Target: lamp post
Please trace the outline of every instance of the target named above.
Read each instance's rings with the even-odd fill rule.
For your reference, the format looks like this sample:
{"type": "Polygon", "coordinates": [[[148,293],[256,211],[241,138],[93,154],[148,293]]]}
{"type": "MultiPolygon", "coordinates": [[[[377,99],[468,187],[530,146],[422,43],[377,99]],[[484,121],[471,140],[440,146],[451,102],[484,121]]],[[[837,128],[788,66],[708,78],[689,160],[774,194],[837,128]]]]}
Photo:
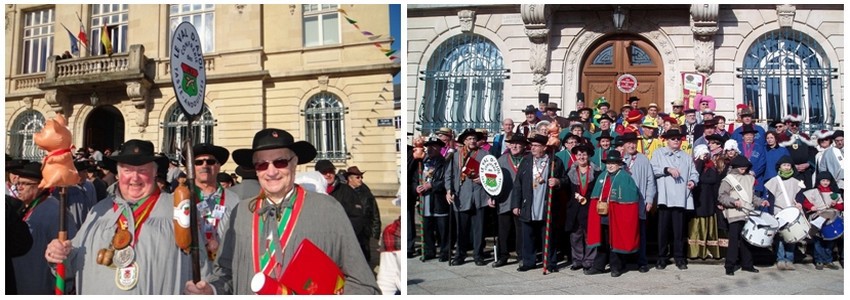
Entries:
{"type": "Polygon", "coordinates": [[[618,31],[622,30],[626,18],[626,14],[625,11],[620,7],[622,6],[617,6],[612,15],[615,29],[618,31]]]}
{"type": "Polygon", "coordinates": [[[90,96],[90,102],[92,106],[96,106],[97,102],[99,101],[98,96],[94,91],[90,96]]]}

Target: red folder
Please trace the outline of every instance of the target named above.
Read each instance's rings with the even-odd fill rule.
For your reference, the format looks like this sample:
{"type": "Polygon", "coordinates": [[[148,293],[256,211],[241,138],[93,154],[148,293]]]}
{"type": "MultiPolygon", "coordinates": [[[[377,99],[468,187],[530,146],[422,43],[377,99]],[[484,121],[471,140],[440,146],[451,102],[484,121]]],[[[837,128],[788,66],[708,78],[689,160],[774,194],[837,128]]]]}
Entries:
{"type": "Polygon", "coordinates": [[[345,279],[344,275],[334,261],[308,239],[304,239],[298,247],[291,261],[285,270],[281,278],[281,283],[297,295],[325,295],[342,294],[344,289],[345,279]]]}

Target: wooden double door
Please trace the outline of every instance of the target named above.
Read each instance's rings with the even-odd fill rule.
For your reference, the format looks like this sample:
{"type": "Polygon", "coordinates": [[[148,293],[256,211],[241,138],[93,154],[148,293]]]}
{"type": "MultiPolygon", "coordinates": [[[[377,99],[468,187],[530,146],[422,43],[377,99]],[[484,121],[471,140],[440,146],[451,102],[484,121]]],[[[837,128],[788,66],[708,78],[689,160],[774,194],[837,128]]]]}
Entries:
{"type": "Polygon", "coordinates": [[[581,82],[581,91],[585,96],[585,103],[591,108],[595,99],[604,96],[611,105],[611,108],[619,112],[629,97],[634,96],[640,98],[639,107],[647,107],[649,103],[657,103],[660,111],[664,111],[663,63],[657,50],[650,44],[645,41],[634,36],[614,36],[593,47],[583,62],[581,82]],[[631,93],[627,94],[620,91],[617,87],[617,79],[624,74],[632,74],[637,80],[637,88],[631,93]]]}

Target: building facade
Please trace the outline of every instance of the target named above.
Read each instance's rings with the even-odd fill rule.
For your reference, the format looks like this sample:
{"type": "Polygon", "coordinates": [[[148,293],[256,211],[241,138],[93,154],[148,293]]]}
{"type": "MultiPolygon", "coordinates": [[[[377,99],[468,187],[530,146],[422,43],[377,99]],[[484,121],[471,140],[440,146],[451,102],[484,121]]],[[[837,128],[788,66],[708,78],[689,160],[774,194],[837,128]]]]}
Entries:
{"type": "MultiPolygon", "coordinates": [[[[391,43],[388,5],[356,5],[182,4],[178,5],[78,4],[36,5],[10,4],[6,6],[5,107],[6,153],[18,158],[39,159],[45,155],[32,143],[32,136],[46,120],[61,112],[67,117],[77,147],[92,146],[97,149],[115,149],[128,139],[151,140],[159,151],[175,158],[188,134],[186,120],[177,103],[171,80],[169,61],[172,31],[183,21],[192,23],[197,28],[204,55],[207,83],[201,115],[192,124],[194,142],[213,143],[230,149],[250,148],[254,132],[264,128],[286,129],[298,140],[309,140],[320,151],[317,159],[331,159],[340,170],[355,165],[370,174],[368,183],[376,193],[394,195],[398,188],[398,152],[394,144],[397,134],[391,122],[395,115],[392,77],[400,71],[400,64],[384,53],[391,43]],[[105,48],[105,39],[111,44],[112,54],[105,48]],[[379,125],[379,119],[390,120],[389,124],[379,125]]],[[[236,166],[231,160],[221,168],[232,173],[236,166]]],[[[311,163],[298,167],[302,171],[314,169],[311,163]]]]}
{"type": "Polygon", "coordinates": [[[759,123],[765,124],[789,114],[798,114],[804,117],[803,127],[808,130],[843,127],[843,32],[844,22],[843,5],[812,5],[622,4],[575,5],[524,4],[520,5],[408,5],[407,115],[409,131],[429,136],[438,128],[448,126],[457,131],[466,128],[487,128],[492,133],[499,133],[502,118],[524,121],[522,109],[529,105],[538,106],[538,93],[545,93],[566,112],[575,109],[577,100],[589,104],[603,96],[618,111],[630,96],[639,96],[641,107],[656,102],[661,111],[672,112],[672,100],[681,99],[691,108],[697,95],[703,94],[715,97],[715,112],[733,121],[736,105],[743,103],[753,108],[759,123]]]}

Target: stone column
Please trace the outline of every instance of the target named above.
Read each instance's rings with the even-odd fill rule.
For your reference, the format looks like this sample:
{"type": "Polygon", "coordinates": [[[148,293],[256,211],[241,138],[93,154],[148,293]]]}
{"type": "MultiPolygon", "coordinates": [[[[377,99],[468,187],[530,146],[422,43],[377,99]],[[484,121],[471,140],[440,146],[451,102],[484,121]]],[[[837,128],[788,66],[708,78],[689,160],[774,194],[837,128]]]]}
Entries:
{"type": "Polygon", "coordinates": [[[718,25],[719,4],[692,4],[690,11],[691,19],[690,17],[691,29],[694,34],[695,69],[699,72],[709,74],[713,73],[714,61],[714,46],[715,44],[714,37],[719,28],[718,25]]]}
{"type": "Polygon", "coordinates": [[[542,91],[543,87],[547,82],[546,77],[549,73],[550,55],[549,43],[550,23],[550,16],[557,5],[533,4],[521,4],[521,15],[525,28],[525,32],[531,42],[530,50],[529,65],[533,75],[533,82],[538,93],[542,91]]]}
{"type": "Polygon", "coordinates": [[[144,132],[148,123],[148,113],[151,105],[149,97],[149,92],[151,85],[149,82],[143,80],[141,81],[134,81],[126,82],[126,93],[136,110],[137,115],[136,119],[136,123],[139,127],[139,133],[144,132]]]}

